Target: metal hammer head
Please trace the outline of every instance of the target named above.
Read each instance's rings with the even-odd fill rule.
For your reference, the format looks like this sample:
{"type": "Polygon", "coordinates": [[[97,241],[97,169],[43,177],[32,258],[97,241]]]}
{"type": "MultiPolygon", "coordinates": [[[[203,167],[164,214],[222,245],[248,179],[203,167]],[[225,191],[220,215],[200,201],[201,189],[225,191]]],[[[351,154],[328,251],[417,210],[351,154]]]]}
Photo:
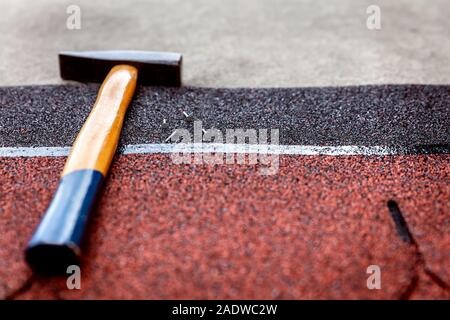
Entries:
{"type": "Polygon", "coordinates": [[[95,51],[63,52],[59,53],[60,74],[63,79],[87,82],[102,82],[112,67],[122,64],[130,65],[138,68],[138,82],[143,85],[164,86],[181,86],[181,72],[182,58],[181,54],[166,52],[128,51],[114,51],[95,51]]]}

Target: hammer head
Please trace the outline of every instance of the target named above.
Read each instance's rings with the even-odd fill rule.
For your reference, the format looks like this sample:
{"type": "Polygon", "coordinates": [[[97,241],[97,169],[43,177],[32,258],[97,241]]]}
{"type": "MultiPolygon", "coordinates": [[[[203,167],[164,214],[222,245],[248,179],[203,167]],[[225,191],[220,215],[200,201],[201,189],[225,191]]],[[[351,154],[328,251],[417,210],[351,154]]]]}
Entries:
{"type": "Polygon", "coordinates": [[[182,58],[181,54],[166,52],[128,51],[114,51],[95,51],[63,52],[59,53],[60,76],[64,79],[85,82],[102,82],[112,67],[121,64],[131,65],[138,69],[138,82],[143,85],[164,86],[181,86],[181,72],[182,58]]]}

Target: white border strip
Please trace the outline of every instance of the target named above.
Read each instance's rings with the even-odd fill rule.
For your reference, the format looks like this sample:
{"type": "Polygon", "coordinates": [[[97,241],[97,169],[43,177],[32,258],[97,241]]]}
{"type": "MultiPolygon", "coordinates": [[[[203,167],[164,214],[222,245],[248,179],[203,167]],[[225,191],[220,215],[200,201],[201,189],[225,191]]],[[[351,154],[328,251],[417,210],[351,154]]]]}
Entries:
{"type": "Polygon", "coordinates": [[[291,155],[381,155],[398,154],[398,149],[394,148],[375,146],[313,146],[291,145],[260,145],[238,144],[227,144],[205,143],[201,144],[195,143],[190,144],[152,144],[130,145],[126,146],[122,153],[127,154],[167,153],[221,153],[268,154],[291,155]]]}
{"type": "Polygon", "coordinates": [[[49,157],[68,156],[70,151],[70,147],[2,147],[0,150],[0,157],[49,157]]]}
{"type": "MultiPolygon", "coordinates": [[[[208,143],[200,144],[195,143],[191,144],[147,144],[127,145],[118,152],[124,154],[146,154],[169,153],[245,153],[291,155],[328,155],[333,156],[356,155],[391,155],[402,154],[405,150],[393,147],[375,146],[325,146],[291,145],[259,145],[237,144],[222,144],[208,143]]],[[[53,157],[68,156],[70,152],[70,147],[0,147],[0,157],[53,157]]]]}

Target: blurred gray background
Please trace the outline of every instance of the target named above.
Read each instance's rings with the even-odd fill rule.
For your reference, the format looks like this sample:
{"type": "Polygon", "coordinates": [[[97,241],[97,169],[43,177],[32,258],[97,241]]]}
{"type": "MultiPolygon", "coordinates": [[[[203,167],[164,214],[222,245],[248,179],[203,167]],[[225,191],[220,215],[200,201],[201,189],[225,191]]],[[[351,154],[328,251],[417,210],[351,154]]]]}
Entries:
{"type": "Polygon", "coordinates": [[[450,4],[448,0],[304,0],[300,1],[288,0],[188,0],[114,1],[0,0],[0,85],[15,85],[61,83],[58,72],[57,53],[62,50],[128,49],[181,52],[184,56],[184,85],[215,87],[276,87],[410,83],[450,84],[450,4]],[[381,30],[369,30],[366,26],[367,6],[377,4],[381,10],[381,30]],[[65,26],[68,15],[65,11],[69,5],[78,5],[81,10],[81,30],[70,30],[65,26]]]}

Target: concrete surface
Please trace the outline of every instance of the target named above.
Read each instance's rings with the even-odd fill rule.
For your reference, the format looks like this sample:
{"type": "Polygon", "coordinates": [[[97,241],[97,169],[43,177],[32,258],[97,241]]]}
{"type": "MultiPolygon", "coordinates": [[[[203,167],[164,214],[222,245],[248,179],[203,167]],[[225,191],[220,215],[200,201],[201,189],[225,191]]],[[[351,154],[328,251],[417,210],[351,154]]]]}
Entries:
{"type": "Polygon", "coordinates": [[[52,1],[2,0],[0,4],[0,42],[2,46],[0,53],[0,85],[14,85],[60,83],[57,62],[57,52],[63,50],[129,49],[178,51],[184,54],[184,80],[186,85],[214,87],[268,87],[403,83],[450,84],[450,8],[448,0],[305,0],[301,1],[251,0],[195,0],[105,1],[79,0],[52,1]],[[368,30],[366,26],[367,6],[377,4],[381,9],[381,30],[368,30]],[[81,7],[81,30],[66,29],[67,8],[71,3],[81,7]]]}

